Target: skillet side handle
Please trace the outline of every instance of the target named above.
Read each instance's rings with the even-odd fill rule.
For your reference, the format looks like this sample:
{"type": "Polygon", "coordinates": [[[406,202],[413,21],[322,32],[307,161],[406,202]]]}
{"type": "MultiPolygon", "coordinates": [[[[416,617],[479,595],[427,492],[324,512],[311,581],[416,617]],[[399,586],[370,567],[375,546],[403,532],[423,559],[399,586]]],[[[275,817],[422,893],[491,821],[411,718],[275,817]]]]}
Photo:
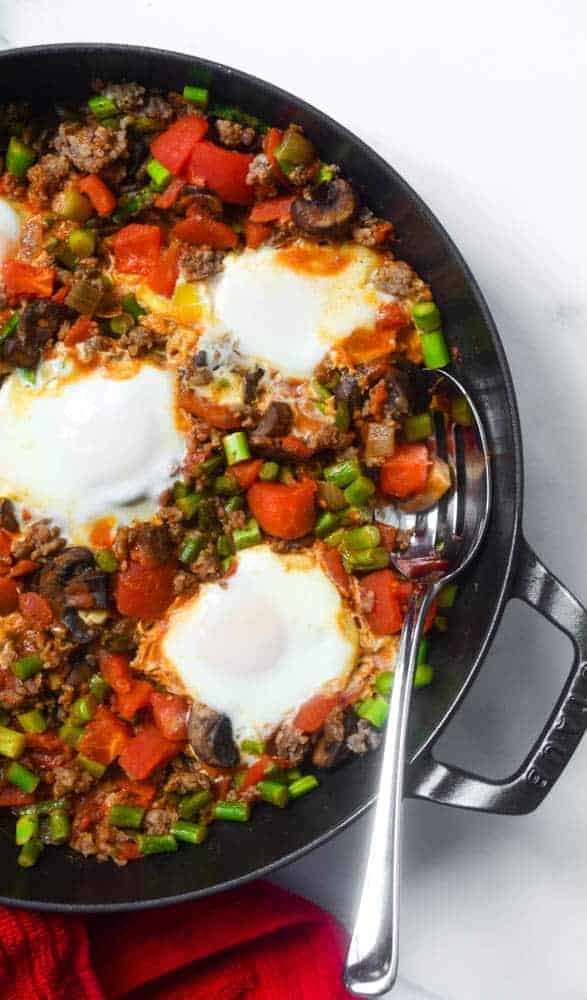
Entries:
{"type": "Polygon", "coordinates": [[[587,611],[562,583],[542,563],[522,537],[510,598],[519,598],[534,608],[570,638],[574,649],[573,663],[563,689],[546,724],[520,768],[509,778],[499,781],[490,781],[482,776],[436,761],[430,748],[414,762],[410,783],[412,796],[464,808],[506,814],[524,814],[533,811],[548,793],[564,769],[587,728],[587,611]]]}

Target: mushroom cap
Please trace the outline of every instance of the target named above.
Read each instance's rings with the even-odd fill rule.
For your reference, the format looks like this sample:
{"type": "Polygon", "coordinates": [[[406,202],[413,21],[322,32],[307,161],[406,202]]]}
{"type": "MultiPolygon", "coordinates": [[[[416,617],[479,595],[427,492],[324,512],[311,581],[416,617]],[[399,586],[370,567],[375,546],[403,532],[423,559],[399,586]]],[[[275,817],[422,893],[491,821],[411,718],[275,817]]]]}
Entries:
{"type": "Polygon", "coordinates": [[[357,200],[350,184],[341,178],[336,178],[329,182],[318,185],[313,191],[311,198],[298,198],[291,205],[291,217],[296,226],[304,232],[314,236],[327,235],[332,235],[344,228],[352,220],[357,208],[357,200]]]}

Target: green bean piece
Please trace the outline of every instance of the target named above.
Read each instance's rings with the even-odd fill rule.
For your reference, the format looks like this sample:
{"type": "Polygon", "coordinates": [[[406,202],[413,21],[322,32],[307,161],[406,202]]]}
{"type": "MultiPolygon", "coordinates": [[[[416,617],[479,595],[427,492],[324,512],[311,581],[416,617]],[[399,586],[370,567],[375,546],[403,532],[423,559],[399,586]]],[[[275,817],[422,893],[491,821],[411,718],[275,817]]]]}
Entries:
{"type": "Polygon", "coordinates": [[[324,477],[328,482],[332,482],[341,488],[344,488],[348,486],[361,475],[361,470],[357,457],[344,460],[329,466],[324,469],[324,477]]]}
{"type": "Polygon", "coordinates": [[[231,497],[224,501],[224,510],[229,513],[242,509],[244,505],[242,497],[236,495],[231,497]]]}
{"type": "Polygon", "coordinates": [[[40,816],[48,816],[55,809],[59,809],[69,811],[71,806],[66,798],[52,800],[43,800],[35,804],[19,807],[19,816],[29,815],[40,816]]]}
{"type": "Polygon", "coordinates": [[[261,532],[257,520],[251,517],[243,529],[234,529],[232,535],[235,548],[238,551],[259,544],[262,540],[261,532]]]}
{"type": "MultiPolygon", "coordinates": [[[[351,565],[355,569],[366,571],[372,571],[385,568],[389,565],[390,559],[389,553],[381,547],[376,548],[361,550],[349,553],[351,565]]],[[[344,558],[345,553],[342,552],[344,558]]]]}
{"type": "Polygon", "coordinates": [[[121,299],[121,305],[123,310],[131,315],[135,321],[139,321],[140,317],[146,314],[146,310],[139,305],[134,294],[133,293],[129,293],[121,299]]]}
{"type": "Polygon", "coordinates": [[[26,745],[26,737],[24,733],[21,733],[4,726],[0,726],[0,755],[13,759],[16,759],[22,755],[26,745]]]}
{"type": "Polygon", "coordinates": [[[32,839],[38,838],[39,832],[39,819],[35,814],[29,815],[22,815],[16,820],[15,841],[17,846],[22,846],[27,843],[32,839]]]}
{"type": "Polygon", "coordinates": [[[186,85],[183,90],[183,97],[186,102],[196,105],[200,108],[205,109],[207,106],[209,98],[209,91],[205,88],[188,85],[186,85]]]}
{"type": "Polygon", "coordinates": [[[194,561],[199,555],[206,543],[204,536],[198,532],[185,537],[183,548],[180,553],[180,561],[187,565],[194,561]]]}
{"type": "Polygon", "coordinates": [[[388,715],[389,707],[387,701],[379,695],[360,702],[356,703],[355,708],[356,714],[360,717],[365,719],[377,728],[381,728],[385,723],[388,715]]]}
{"type": "Polygon", "coordinates": [[[318,172],[315,179],[315,184],[329,183],[334,178],[334,171],[331,166],[321,161],[318,172]]]}
{"type": "Polygon", "coordinates": [[[362,507],[372,497],[375,492],[375,485],[372,480],[361,475],[345,488],[344,492],[348,503],[352,506],[362,507]]]}
{"type": "Polygon", "coordinates": [[[231,568],[235,557],[231,554],[221,559],[220,563],[222,574],[227,574],[231,568]]]}
{"type": "Polygon", "coordinates": [[[94,116],[101,119],[117,114],[118,109],[114,101],[107,97],[100,95],[92,96],[88,101],[88,107],[94,116]]]}
{"type": "Polygon", "coordinates": [[[215,501],[211,498],[204,498],[198,506],[197,515],[197,526],[200,531],[206,534],[216,535],[221,529],[217,515],[215,501]]]}
{"type": "Polygon", "coordinates": [[[433,434],[433,422],[430,412],[427,411],[419,414],[414,414],[406,417],[403,428],[406,441],[412,443],[426,439],[433,434]]]}
{"type": "Polygon", "coordinates": [[[94,695],[90,693],[79,698],[75,701],[71,707],[70,716],[70,721],[77,726],[83,726],[92,720],[96,712],[98,703],[94,695]]]}
{"type": "Polygon", "coordinates": [[[145,812],[144,808],[118,804],[111,806],[108,819],[109,824],[118,828],[123,828],[140,829],[142,824],[145,812]]]}
{"type": "Polygon", "coordinates": [[[287,175],[297,166],[310,164],[315,158],[315,149],[312,143],[300,132],[295,129],[288,128],[280,144],[275,151],[274,155],[282,171],[287,175]]]}
{"type": "Polygon", "coordinates": [[[197,492],[193,492],[179,498],[176,502],[176,504],[182,512],[186,520],[191,520],[195,514],[202,498],[202,494],[197,492]]]}
{"type": "Polygon", "coordinates": [[[59,728],[59,737],[61,741],[76,749],[83,735],[83,729],[68,722],[67,722],[59,728]]]}
{"type": "Polygon", "coordinates": [[[148,163],[146,168],[147,172],[151,178],[153,188],[158,192],[162,192],[167,186],[172,178],[172,174],[160,161],[153,159],[148,163]]]}
{"type": "Polygon", "coordinates": [[[44,849],[44,846],[39,839],[33,838],[22,846],[17,858],[17,862],[20,867],[27,868],[34,866],[44,849]]]}
{"type": "Polygon", "coordinates": [[[71,821],[67,811],[56,809],[49,812],[49,832],[51,843],[55,845],[66,843],[69,839],[71,834],[71,821]]]}
{"type": "Polygon", "coordinates": [[[120,126],[120,116],[110,116],[101,120],[101,123],[103,126],[112,130],[117,130],[120,126]]]}
{"type": "Polygon", "coordinates": [[[280,784],[287,784],[287,771],[275,763],[271,763],[265,771],[264,776],[263,777],[280,784]]]}
{"type": "Polygon", "coordinates": [[[240,822],[247,822],[250,818],[250,805],[248,802],[236,801],[232,802],[224,801],[217,801],[213,807],[213,814],[215,819],[240,822]]]}
{"type": "Polygon", "coordinates": [[[10,666],[11,671],[19,680],[24,681],[38,673],[42,668],[42,662],[41,657],[37,654],[28,654],[13,662],[10,666]]]}
{"type": "Polygon", "coordinates": [[[0,331],[0,343],[14,334],[18,327],[20,316],[20,311],[18,311],[13,313],[11,317],[5,323],[0,331]]]}
{"type": "Polygon", "coordinates": [[[38,708],[25,713],[20,714],[16,717],[24,731],[28,733],[44,733],[47,728],[47,721],[43,713],[38,708]]]}
{"type": "Polygon", "coordinates": [[[451,405],[451,415],[454,422],[460,425],[468,427],[472,425],[472,413],[469,405],[465,397],[461,395],[453,398],[451,405]]]}
{"type": "Polygon", "coordinates": [[[343,528],[339,528],[331,534],[324,539],[326,543],[329,547],[336,548],[343,544],[345,537],[346,532],[343,528]]]}
{"type": "Polygon", "coordinates": [[[102,572],[113,573],[118,569],[119,565],[118,559],[110,549],[105,548],[97,550],[94,554],[94,558],[97,566],[102,572]]]}
{"type": "Polygon", "coordinates": [[[35,152],[23,142],[14,136],[12,136],[9,141],[5,161],[5,167],[8,172],[19,179],[24,179],[29,168],[34,162],[36,158],[35,152]]]}
{"type": "Polygon", "coordinates": [[[375,682],[375,686],[379,694],[386,697],[390,695],[393,685],[394,675],[392,671],[383,671],[377,675],[375,682]]]}
{"type": "Polygon", "coordinates": [[[140,115],[133,119],[132,126],[133,130],[140,133],[156,132],[161,128],[158,120],[148,116],[140,115]]]}
{"type": "Polygon", "coordinates": [[[289,787],[289,795],[291,799],[297,799],[307,794],[318,787],[319,787],[319,780],[313,775],[306,775],[294,782],[289,787]]]}
{"type": "Polygon", "coordinates": [[[130,314],[124,312],[114,316],[110,320],[110,330],[112,335],[119,337],[127,334],[134,325],[134,321],[130,315],[130,314]]]}
{"type": "Polygon", "coordinates": [[[214,480],[213,487],[215,493],[222,496],[226,495],[227,496],[234,495],[240,491],[240,487],[235,477],[228,475],[219,475],[214,480]]]}
{"type": "Polygon", "coordinates": [[[279,477],[279,481],[286,485],[292,485],[296,481],[294,473],[291,467],[287,465],[280,466],[279,477]]]}
{"type": "Polygon", "coordinates": [[[320,538],[323,538],[331,534],[337,528],[339,521],[338,515],[330,511],[324,511],[318,516],[313,530],[315,535],[320,538]]]}
{"type": "Polygon", "coordinates": [[[207,790],[192,792],[186,794],[181,797],[179,805],[179,809],[180,817],[185,820],[190,820],[213,801],[213,796],[211,792],[207,790]]]}
{"type": "Polygon", "coordinates": [[[344,543],[352,552],[377,547],[380,543],[380,533],[378,528],[374,525],[366,525],[354,529],[346,530],[344,534],[344,543]]]}
{"type": "Polygon", "coordinates": [[[296,781],[303,777],[302,773],[299,768],[290,768],[285,772],[286,776],[287,783],[291,784],[296,781]]]}
{"type": "Polygon", "coordinates": [[[458,584],[454,583],[446,584],[439,594],[437,603],[439,608],[445,609],[449,609],[453,607],[455,602],[458,591],[458,584]]]}
{"type": "Polygon", "coordinates": [[[36,385],[36,370],[33,368],[17,368],[18,373],[24,381],[31,385],[36,385]]]}
{"type": "Polygon", "coordinates": [[[264,780],[257,783],[257,788],[263,801],[267,802],[280,808],[284,808],[287,804],[289,800],[289,791],[287,785],[268,780],[264,780]]]}
{"type": "Polygon", "coordinates": [[[335,413],[335,425],[341,432],[345,433],[349,430],[351,419],[350,409],[348,403],[343,401],[337,405],[335,413]]]}
{"type": "Polygon", "coordinates": [[[412,317],[416,326],[420,332],[428,333],[439,330],[441,326],[441,317],[438,309],[436,305],[433,301],[415,303],[412,308],[412,317]]]}
{"type": "Polygon", "coordinates": [[[428,646],[428,640],[427,636],[423,636],[420,641],[418,646],[417,657],[416,661],[417,665],[427,662],[428,646]]]}
{"type": "Polygon", "coordinates": [[[13,761],[8,768],[6,772],[6,777],[9,782],[27,793],[31,793],[35,791],[40,781],[40,777],[22,765],[17,761],[13,761]]]}
{"type": "Polygon", "coordinates": [[[257,756],[262,756],[265,752],[265,745],[264,741],[252,739],[243,739],[240,745],[243,752],[257,756]]]}
{"type": "Polygon", "coordinates": [[[328,401],[332,397],[332,392],[325,386],[315,379],[310,380],[310,390],[317,399],[324,402],[328,401]]]}
{"type": "Polygon", "coordinates": [[[250,458],[250,450],[246,433],[242,431],[236,431],[223,437],[222,442],[227,462],[229,466],[250,458]]]}
{"type": "Polygon", "coordinates": [[[419,689],[428,686],[432,683],[434,676],[434,668],[428,664],[423,663],[417,665],[414,678],[414,688],[419,689]]]}
{"type": "Polygon", "coordinates": [[[278,463],[271,461],[265,461],[261,467],[259,477],[263,481],[274,481],[278,478],[280,469],[278,463]]]}
{"type": "Polygon", "coordinates": [[[240,108],[231,106],[222,106],[216,105],[211,110],[211,114],[216,117],[246,125],[254,129],[266,130],[266,127],[262,124],[258,118],[244,111],[240,108]]]}
{"type": "Polygon", "coordinates": [[[443,367],[450,362],[450,357],[446,343],[443,336],[442,331],[438,330],[433,332],[421,334],[421,339],[422,349],[425,367],[429,369],[434,369],[443,367]]]}
{"type": "Polygon", "coordinates": [[[4,728],[9,721],[10,719],[10,714],[4,709],[0,707],[0,726],[4,728]]]}
{"type": "Polygon", "coordinates": [[[90,257],[94,254],[96,242],[96,237],[94,233],[89,230],[79,229],[70,233],[67,242],[69,248],[76,258],[79,259],[90,257]]]}
{"type": "Polygon", "coordinates": [[[190,488],[185,482],[177,481],[173,487],[173,497],[176,502],[180,499],[185,498],[190,492],[190,488]]]}
{"type": "Polygon", "coordinates": [[[55,196],[52,203],[52,209],[60,217],[83,225],[88,221],[93,214],[93,207],[88,198],[79,192],[73,189],[66,189],[55,196]]]}
{"type": "Polygon", "coordinates": [[[156,835],[138,834],[136,840],[142,855],[148,855],[160,853],[168,853],[177,851],[177,842],[174,836],[170,834],[166,835],[156,835]]]}
{"type": "Polygon", "coordinates": [[[436,615],[433,623],[436,630],[443,633],[448,631],[449,625],[448,619],[442,615],[436,615]]]}
{"type": "Polygon", "coordinates": [[[223,459],[221,455],[217,454],[213,454],[199,464],[196,468],[193,473],[196,478],[201,475],[209,475],[217,471],[223,464],[223,459]]]}
{"type": "Polygon", "coordinates": [[[230,539],[225,535],[221,535],[217,540],[216,545],[216,549],[217,553],[221,558],[225,558],[232,555],[232,551],[230,539]]]}
{"type": "Polygon", "coordinates": [[[176,821],[171,827],[171,833],[177,840],[197,845],[202,843],[206,838],[208,834],[208,828],[206,824],[194,824],[187,821],[176,821]]]}
{"type": "Polygon", "coordinates": [[[78,753],[76,760],[79,766],[93,776],[98,779],[102,777],[106,770],[106,766],[97,761],[91,759],[80,753],[78,753]]]}

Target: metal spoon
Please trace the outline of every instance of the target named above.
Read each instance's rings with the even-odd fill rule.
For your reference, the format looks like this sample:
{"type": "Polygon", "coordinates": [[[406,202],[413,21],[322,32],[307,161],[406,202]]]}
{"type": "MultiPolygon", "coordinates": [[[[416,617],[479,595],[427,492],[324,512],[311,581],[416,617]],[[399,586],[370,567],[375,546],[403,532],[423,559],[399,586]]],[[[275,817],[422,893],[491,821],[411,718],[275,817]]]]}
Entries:
{"type": "Polygon", "coordinates": [[[401,819],[408,719],[419,640],[429,608],[443,587],[468,566],[478,549],[487,526],[491,502],[491,484],[487,444],[480,418],[469,396],[457,379],[445,371],[422,372],[429,391],[447,394],[453,399],[464,398],[471,414],[471,426],[460,426],[436,413],[434,446],[438,456],[449,463],[454,486],[432,509],[416,514],[388,508],[378,512],[378,518],[413,532],[408,550],[394,559],[395,566],[404,576],[417,581],[420,587],[413,589],[404,623],[395,668],[393,687],[383,749],[379,788],[363,885],[344,971],[345,985],[356,996],[380,996],[395,984],[398,966],[400,869],[401,865],[401,819]]]}

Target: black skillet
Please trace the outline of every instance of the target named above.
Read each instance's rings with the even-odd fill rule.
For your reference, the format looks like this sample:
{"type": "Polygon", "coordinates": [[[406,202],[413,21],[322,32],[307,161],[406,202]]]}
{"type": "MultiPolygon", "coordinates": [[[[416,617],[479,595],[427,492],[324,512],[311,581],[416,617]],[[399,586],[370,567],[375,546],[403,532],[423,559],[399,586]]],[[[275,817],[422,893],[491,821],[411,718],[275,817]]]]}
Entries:
{"type": "MultiPolygon", "coordinates": [[[[137,81],[149,87],[181,90],[186,82],[206,83],[216,102],[241,106],[267,122],[282,126],[293,120],[302,124],[326,161],[338,163],[376,213],[394,220],[400,240],[400,252],[431,285],[444,317],[448,343],[457,350],[454,371],[470,391],[483,416],[492,457],[494,500],[492,517],[483,548],[463,585],[449,632],[435,640],[433,658],[437,671],[435,684],[413,700],[406,793],[445,804],[499,813],[524,814],[540,803],[564,769],[587,725],[587,612],[539,560],[521,535],[522,493],[522,448],[515,396],[504,351],[488,308],[465,262],[437,220],[401,177],[372,150],[321,112],[276,87],[241,72],[197,58],[142,47],[74,44],[24,49],[0,53],[0,102],[24,97],[38,107],[55,99],[84,100],[92,79],[137,81]],[[573,640],[574,662],[549,719],[528,756],[510,778],[496,782],[437,761],[433,754],[435,743],[479,669],[507,602],[514,596],[528,602],[573,640]]],[[[334,773],[324,773],[320,789],[284,812],[261,805],[250,825],[217,823],[206,845],[135,862],[122,869],[88,860],[63,849],[48,850],[37,867],[26,871],[17,869],[12,817],[0,820],[0,902],[39,909],[96,910],[130,909],[175,902],[215,892],[277,868],[327,840],[364,812],[371,803],[378,762],[376,755],[356,759],[334,773]]]]}

